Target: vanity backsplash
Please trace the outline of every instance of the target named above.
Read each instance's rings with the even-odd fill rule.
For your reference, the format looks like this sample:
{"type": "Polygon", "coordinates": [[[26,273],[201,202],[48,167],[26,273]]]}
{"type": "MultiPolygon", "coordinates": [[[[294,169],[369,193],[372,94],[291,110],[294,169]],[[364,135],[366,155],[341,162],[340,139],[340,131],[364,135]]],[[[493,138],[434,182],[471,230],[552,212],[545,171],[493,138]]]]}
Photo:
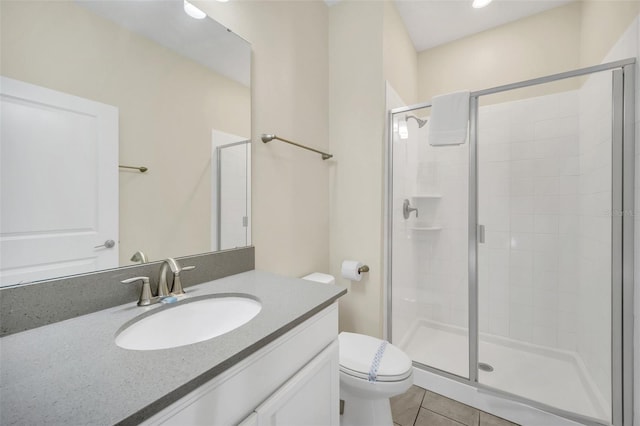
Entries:
{"type": "MultiPolygon", "coordinates": [[[[161,261],[86,274],[55,279],[0,289],[0,337],[87,314],[137,300],[140,293],[140,285],[121,284],[122,280],[138,276],[150,277],[153,289],[157,283],[161,261]]],[[[205,282],[255,269],[255,247],[243,248],[176,258],[182,266],[195,266],[194,270],[186,272],[182,275],[182,283],[185,288],[205,282]]]]}

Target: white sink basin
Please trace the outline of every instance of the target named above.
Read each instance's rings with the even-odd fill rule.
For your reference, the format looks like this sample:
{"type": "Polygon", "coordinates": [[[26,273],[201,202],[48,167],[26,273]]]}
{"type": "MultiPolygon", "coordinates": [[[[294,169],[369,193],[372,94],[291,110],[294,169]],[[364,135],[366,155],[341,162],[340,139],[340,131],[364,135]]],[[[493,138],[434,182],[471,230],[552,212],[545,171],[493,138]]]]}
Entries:
{"type": "Polygon", "coordinates": [[[116,337],[115,343],[122,348],[136,350],[149,350],[173,348],[204,341],[221,335],[231,331],[248,322],[261,311],[261,303],[248,297],[230,296],[222,297],[214,297],[193,301],[180,302],[175,306],[151,315],[133,323],[120,332],[116,337]]]}

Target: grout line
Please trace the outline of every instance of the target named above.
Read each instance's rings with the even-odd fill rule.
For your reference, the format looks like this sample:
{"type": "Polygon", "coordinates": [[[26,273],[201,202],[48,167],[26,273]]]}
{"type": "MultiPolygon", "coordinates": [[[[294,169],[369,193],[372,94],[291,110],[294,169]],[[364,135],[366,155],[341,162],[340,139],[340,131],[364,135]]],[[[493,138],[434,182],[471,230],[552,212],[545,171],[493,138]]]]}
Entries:
{"type": "MultiPolygon", "coordinates": [[[[420,407],[437,415],[443,417],[452,421],[453,422],[458,424],[462,426],[468,426],[443,414],[432,410],[425,407],[420,407]]],[[[479,419],[479,416],[478,417],[479,419]]]]}
{"type": "Polygon", "coordinates": [[[416,426],[417,420],[419,417],[420,409],[421,411],[422,407],[421,404],[418,408],[418,410],[416,414],[416,418],[415,418],[412,426],[416,426]]]}
{"type": "Polygon", "coordinates": [[[416,423],[419,416],[420,410],[422,407],[422,403],[426,395],[426,390],[422,388],[418,387],[418,388],[423,390],[423,396],[420,401],[418,405],[414,420],[412,424],[414,426],[415,426],[416,423]]]}
{"type": "MultiPolygon", "coordinates": [[[[439,413],[428,408],[422,405],[426,396],[426,394],[427,390],[425,388],[425,392],[424,395],[420,404],[420,407],[437,414],[448,419],[463,425],[467,426],[462,423],[441,413],[439,413]]],[[[476,408],[444,396],[439,394],[436,394],[448,399],[457,402],[470,408],[474,410],[478,413],[476,425],[471,425],[474,426],[480,426],[480,412],[483,411],[476,408]]],[[[414,426],[415,426],[415,420],[414,422],[414,426]]],[[[419,411],[418,409],[418,413],[419,415],[419,411]]],[[[417,421],[417,416],[416,419],[417,421]]]]}

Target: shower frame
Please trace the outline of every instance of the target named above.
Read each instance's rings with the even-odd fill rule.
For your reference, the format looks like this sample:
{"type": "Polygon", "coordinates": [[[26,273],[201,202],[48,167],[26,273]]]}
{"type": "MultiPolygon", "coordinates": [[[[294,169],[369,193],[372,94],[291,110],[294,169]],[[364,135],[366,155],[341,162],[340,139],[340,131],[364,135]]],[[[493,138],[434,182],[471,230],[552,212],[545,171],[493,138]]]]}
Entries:
{"type": "MultiPolygon", "coordinates": [[[[466,384],[507,399],[526,404],[550,413],[589,425],[603,425],[599,421],[479,383],[478,368],[479,337],[478,298],[478,168],[478,101],[479,97],[606,71],[612,71],[612,153],[611,258],[612,262],[611,279],[611,311],[612,415],[611,422],[612,426],[633,426],[633,372],[634,238],[635,114],[635,58],[621,60],[472,92],[470,93],[469,126],[468,268],[469,334],[469,377],[465,378],[413,361],[414,367],[466,384]]],[[[385,335],[388,340],[392,340],[392,315],[393,193],[393,115],[431,107],[430,101],[403,107],[391,109],[388,114],[388,134],[386,150],[385,203],[385,308],[386,322],[385,335]]]]}

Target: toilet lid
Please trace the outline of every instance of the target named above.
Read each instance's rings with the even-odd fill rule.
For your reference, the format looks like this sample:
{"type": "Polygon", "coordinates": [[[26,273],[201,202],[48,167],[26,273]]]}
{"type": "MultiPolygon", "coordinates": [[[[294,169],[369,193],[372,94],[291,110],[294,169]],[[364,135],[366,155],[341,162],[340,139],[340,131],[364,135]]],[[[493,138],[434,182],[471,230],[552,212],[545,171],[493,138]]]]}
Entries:
{"type": "Polygon", "coordinates": [[[370,336],[353,333],[342,332],[339,335],[340,368],[342,372],[360,378],[368,380],[369,376],[372,371],[372,365],[377,354],[379,359],[379,364],[377,370],[373,367],[375,377],[375,381],[400,381],[410,376],[412,369],[412,363],[409,357],[400,349],[388,343],[387,343],[383,353],[380,348],[384,341],[370,336]]]}

